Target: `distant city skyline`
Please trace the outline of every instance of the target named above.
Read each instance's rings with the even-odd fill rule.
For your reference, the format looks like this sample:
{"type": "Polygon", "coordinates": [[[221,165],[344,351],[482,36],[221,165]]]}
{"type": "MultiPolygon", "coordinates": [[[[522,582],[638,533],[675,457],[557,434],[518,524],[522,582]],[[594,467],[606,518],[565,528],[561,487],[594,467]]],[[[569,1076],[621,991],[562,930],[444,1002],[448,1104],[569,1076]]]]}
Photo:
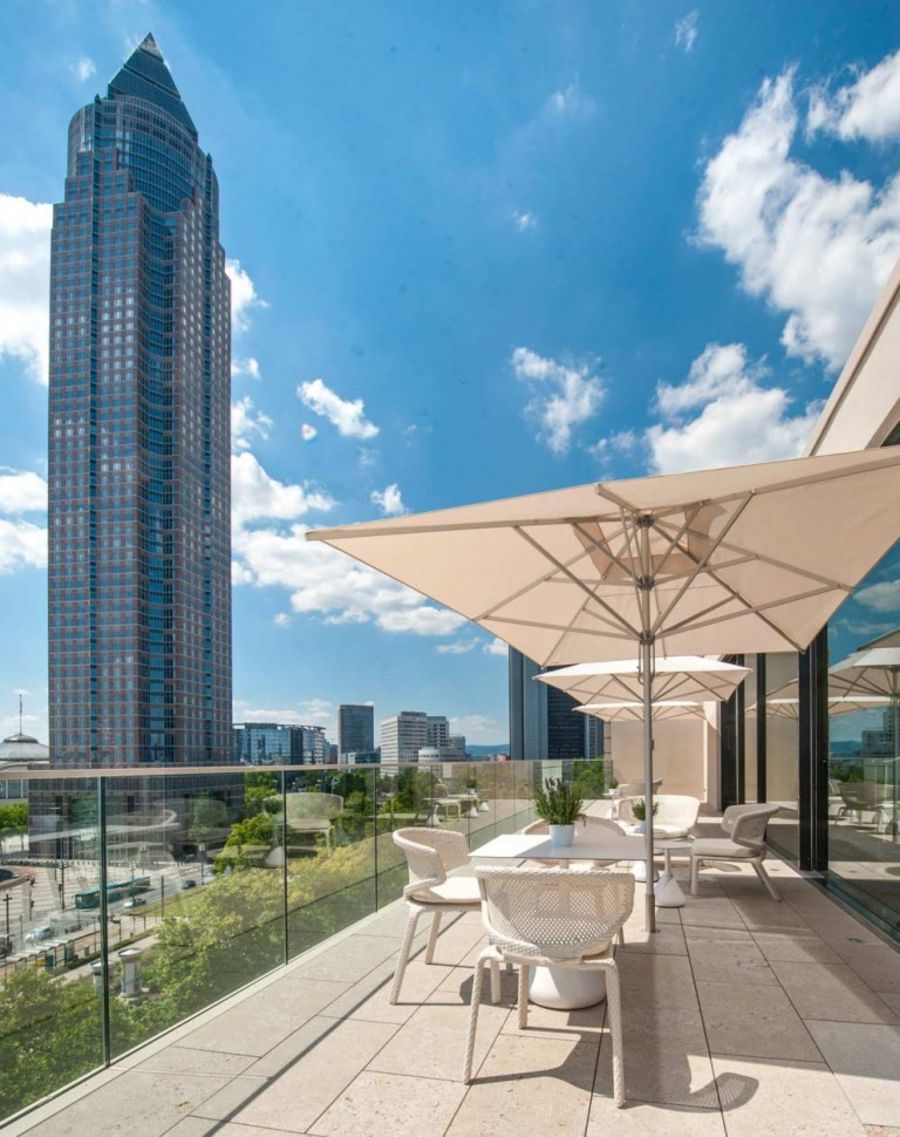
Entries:
{"type": "MultiPolygon", "coordinates": [[[[4,393],[0,454],[0,629],[11,648],[0,656],[1,735],[15,730],[15,689],[27,690],[25,731],[47,740],[49,644],[46,636],[50,233],[61,184],[63,140],[74,108],[89,106],[151,27],[221,180],[220,225],[232,290],[231,511],[234,636],[233,720],[319,724],[334,739],[340,703],[433,709],[473,745],[509,742],[507,651],[458,616],[303,540],[304,529],[504,497],[593,480],[780,457],[800,448],[900,250],[896,84],[900,75],[900,10],[888,4],[800,3],[700,6],[688,40],[675,32],[689,12],[667,5],[481,6],[462,20],[451,6],[281,6],[272,21],[230,0],[150,0],[142,5],[9,3],[4,6],[4,145],[0,160],[0,375],[4,393]]],[[[894,577],[882,575],[850,602],[830,634],[835,659],[888,629],[878,589],[894,577]]]]}

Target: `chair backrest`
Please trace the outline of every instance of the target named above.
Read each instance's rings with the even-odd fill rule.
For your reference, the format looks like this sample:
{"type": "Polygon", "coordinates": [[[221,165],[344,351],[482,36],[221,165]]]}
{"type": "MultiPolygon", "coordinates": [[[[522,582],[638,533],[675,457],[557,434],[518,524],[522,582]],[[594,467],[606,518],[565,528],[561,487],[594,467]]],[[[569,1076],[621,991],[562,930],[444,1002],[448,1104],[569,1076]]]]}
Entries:
{"type": "Polygon", "coordinates": [[[700,806],[700,802],[698,798],[688,795],[661,795],[654,796],[654,801],[659,804],[659,808],[655,817],[655,822],[676,826],[690,831],[696,824],[700,806]]]}
{"type": "Polygon", "coordinates": [[[485,867],[475,868],[482,898],[483,921],[491,942],[510,954],[530,958],[575,960],[604,951],[632,911],[634,900],[634,879],[631,873],[545,869],[485,867]]]}
{"type": "Polygon", "coordinates": [[[343,798],[339,795],[315,791],[307,792],[289,792],[285,796],[288,821],[307,819],[321,819],[332,820],[340,814],[344,806],[343,798]]]}
{"type": "Polygon", "coordinates": [[[441,899],[431,890],[446,880],[447,872],[466,864],[468,860],[468,847],[464,836],[454,831],[420,827],[407,827],[393,832],[393,841],[405,853],[409,874],[409,883],[404,890],[404,896],[411,899],[419,899],[435,901],[441,899]]]}
{"type": "Polygon", "coordinates": [[[756,849],[764,849],[766,831],[769,820],[781,809],[777,804],[754,804],[728,806],[722,816],[722,828],[736,844],[756,849]]]}
{"type": "MultiPolygon", "coordinates": [[[[621,836],[623,835],[623,830],[616,822],[609,819],[596,817],[589,815],[584,818],[583,825],[589,830],[607,830],[621,836]]],[[[543,834],[549,832],[549,824],[540,818],[526,825],[521,831],[522,835],[533,834],[543,834]]]]}
{"type": "MultiPolygon", "coordinates": [[[[614,791],[614,795],[619,798],[633,797],[635,796],[640,797],[644,795],[645,789],[645,783],[642,779],[638,780],[627,781],[619,784],[614,791]]],[[[653,783],[654,794],[662,784],[662,779],[655,779],[653,783]]]]}

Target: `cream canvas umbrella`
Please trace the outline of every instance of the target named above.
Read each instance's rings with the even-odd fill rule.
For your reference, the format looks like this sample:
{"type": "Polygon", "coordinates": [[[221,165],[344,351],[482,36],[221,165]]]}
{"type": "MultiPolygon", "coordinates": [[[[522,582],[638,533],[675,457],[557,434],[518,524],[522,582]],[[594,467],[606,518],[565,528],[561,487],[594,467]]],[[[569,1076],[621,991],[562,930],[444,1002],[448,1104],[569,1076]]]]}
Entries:
{"type": "MultiPolygon", "coordinates": [[[[644,703],[638,699],[627,701],[601,701],[584,704],[573,708],[575,711],[592,715],[605,721],[616,722],[630,721],[641,722],[644,717],[644,703]]],[[[685,717],[705,718],[705,706],[703,702],[688,700],[656,700],[651,704],[652,718],[657,721],[685,717]]]]}
{"type": "MultiPolygon", "coordinates": [[[[544,666],[622,658],[639,647],[644,674],[652,675],[654,654],[801,651],[896,538],[896,504],[900,487],[900,448],[885,449],[596,484],[308,533],[306,538],[323,541],[464,615],[544,666]]],[[[652,814],[652,748],[651,689],[645,684],[644,759],[648,804],[652,814]]],[[[647,927],[655,928],[652,878],[647,887],[647,927]]],[[[652,826],[647,838],[647,858],[652,863],[652,826]]]]}
{"type": "MultiPolygon", "coordinates": [[[[750,669],[713,658],[696,656],[660,656],[654,659],[651,690],[652,700],[692,699],[701,701],[727,699],[750,673],[750,669]]],[[[612,661],[596,661],[571,665],[538,674],[536,680],[564,691],[583,704],[601,698],[616,700],[643,699],[644,674],[641,659],[612,661]]]]}

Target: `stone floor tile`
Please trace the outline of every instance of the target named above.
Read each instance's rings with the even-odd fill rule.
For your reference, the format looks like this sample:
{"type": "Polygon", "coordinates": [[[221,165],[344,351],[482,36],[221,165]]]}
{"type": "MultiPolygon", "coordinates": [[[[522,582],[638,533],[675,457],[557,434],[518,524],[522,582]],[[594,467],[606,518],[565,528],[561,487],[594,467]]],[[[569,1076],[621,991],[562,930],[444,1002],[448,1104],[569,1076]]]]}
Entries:
{"type": "Polygon", "coordinates": [[[136,1066],[135,1070],[161,1073],[217,1075],[233,1077],[245,1071],[255,1061],[252,1056],[194,1048],[178,1045],[173,1045],[161,1050],[136,1066]]]}
{"type": "Polygon", "coordinates": [[[803,917],[788,904],[774,901],[767,897],[758,898],[735,898],[734,904],[745,924],[751,931],[760,931],[765,932],[783,929],[795,929],[801,932],[809,933],[812,929],[803,917]]]}
{"type": "Polygon", "coordinates": [[[261,1128],[191,1116],[183,1119],[166,1132],[165,1137],[295,1137],[295,1133],[283,1129],[261,1128]]]}
{"type": "Polygon", "coordinates": [[[685,927],[689,925],[742,930],[745,926],[733,901],[726,897],[716,897],[708,898],[689,898],[684,908],[680,910],[682,923],[685,927]]]}
{"type": "Polygon", "coordinates": [[[126,1134],[130,1137],[159,1137],[227,1084],[227,1077],[214,1077],[207,1075],[166,1075],[153,1072],[129,1071],[51,1117],[28,1130],[29,1137],[79,1137],[83,1135],[126,1134]]]}
{"type": "Polygon", "coordinates": [[[306,978],[342,982],[350,985],[360,979],[397,950],[396,944],[387,937],[355,934],[339,942],[330,950],[320,952],[298,967],[297,974],[306,978]]]}
{"type": "Polygon", "coordinates": [[[900,1137],[900,1127],[875,1125],[877,1126],[864,1125],[867,1137],[900,1137]]]}
{"type": "Polygon", "coordinates": [[[699,1010],[690,962],[687,956],[620,951],[617,955],[623,1005],[626,1015],[630,1008],[644,1003],[657,1007],[673,1007],[695,1011],[699,1010]]]}
{"type": "Polygon", "coordinates": [[[598,1049],[597,1041],[553,1041],[540,1037],[500,1035],[481,1065],[447,1133],[447,1137],[484,1137],[488,1134],[509,1134],[518,1137],[533,1134],[552,1134],[556,1137],[583,1137],[590,1107],[592,1084],[598,1049]]]}
{"type": "Polygon", "coordinates": [[[713,940],[722,942],[745,943],[753,943],[752,933],[742,924],[740,928],[708,926],[701,924],[685,924],[683,928],[685,938],[688,944],[695,940],[713,940]]]}
{"type": "Polygon", "coordinates": [[[900,1027],[867,1024],[824,1022],[808,1022],[808,1026],[827,1062],[860,1118],[865,1124],[890,1126],[900,1123],[900,1027]]]}
{"type": "Polygon", "coordinates": [[[415,960],[408,964],[404,976],[398,1003],[391,1006],[389,999],[396,962],[390,959],[385,966],[376,970],[376,974],[367,976],[322,1009],[321,1014],[333,1018],[350,1018],[399,1024],[405,1022],[432,991],[440,985],[455,969],[445,965],[431,965],[415,960]]]}
{"type": "Polygon", "coordinates": [[[302,1025],[250,1065],[245,1072],[248,1076],[275,1077],[279,1075],[318,1044],[321,1039],[336,1028],[337,1020],[323,1016],[317,1016],[302,1025]]]}
{"type": "Polygon", "coordinates": [[[895,1014],[900,1020],[900,993],[884,992],[878,992],[880,998],[892,1009],[895,1014]]]}
{"type": "MultiPolygon", "coordinates": [[[[647,1003],[623,1008],[623,1024],[626,1097],[630,1100],[648,1101],[699,1108],[717,1108],[718,1103],[713,1086],[713,1076],[701,1017],[698,1011],[671,1007],[658,1007],[647,1003]]],[[[608,1034],[603,1037],[594,1092],[611,1095],[611,1041],[608,1034]]]]}
{"type": "Polygon", "coordinates": [[[773,962],[772,968],[802,1018],[851,1022],[888,1023],[895,1022],[896,1017],[886,1003],[877,996],[847,964],[832,964],[773,962]]]}
{"type": "Polygon", "coordinates": [[[710,1050],[713,1055],[742,1055],[750,1057],[794,1059],[805,1061],[821,1061],[821,1056],[808,1032],[784,991],[775,987],[698,982],[697,989],[710,1050]]]}
{"type": "Polygon", "coordinates": [[[187,1035],[181,1042],[188,1047],[255,1056],[261,1056],[311,1018],[323,1007],[330,1003],[348,987],[348,983],[308,979],[296,974],[291,974],[240,1002],[187,1035]]]}
{"type": "Polygon", "coordinates": [[[648,933],[640,926],[626,926],[626,942],[617,951],[632,953],[671,954],[686,955],[687,950],[681,926],[674,924],[658,924],[656,933],[648,933]]]}
{"type": "Polygon", "coordinates": [[[404,1137],[433,1137],[444,1133],[465,1094],[465,1086],[452,1082],[369,1071],[363,1071],[310,1127],[308,1132],[323,1137],[380,1137],[401,1132],[404,1137]]]}
{"type": "Polygon", "coordinates": [[[828,1067],[822,1063],[766,1061],[757,1059],[713,1056],[713,1064],[723,1108],[728,1137],[866,1137],[865,1130],[828,1067]]]}
{"type": "Polygon", "coordinates": [[[607,1137],[611,1134],[623,1137],[725,1137],[723,1117],[718,1110],[674,1106],[658,1103],[628,1102],[624,1109],[617,1109],[608,1095],[595,1095],[592,1101],[590,1116],[585,1137],[607,1137]]]}
{"type": "Polygon", "coordinates": [[[275,1077],[263,1078],[240,1077],[193,1112],[200,1116],[231,1121],[235,1123],[285,1129],[303,1134],[308,1127],[335,1099],[389,1040],[397,1029],[394,1025],[348,1019],[321,1037],[317,1043],[275,1077]]]}
{"type": "Polygon", "coordinates": [[[831,945],[839,953],[845,948],[852,948],[864,945],[883,945],[883,941],[856,919],[835,906],[833,914],[827,918],[816,919],[813,930],[822,939],[831,945]]]}
{"type": "Polygon", "coordinates": [[[504,1034],[542,1038],[552,1041],[576,1041],[580,1039],[599,1038],[604,1029],[606,1005],[605,1001],[594,1006],[576,1010],[566,1011],[547,1008],[533,1003],[529,1003],[527,1028],[519,1030],[517,1013],[509,1014],[500,1032],[504,1034]]]}
{"type": "Polygon", "coordinates": [[[868,944],[864,945],[843,945],[838,949],[843,960],[874,990],[880,993],[900,993],[900,951],[886,944],[868,944]]]}
{"type": "Polygon", "coordinates": [[[709,938],[688,942],[690,961],[696,975],[709,982],[727,982],[769,985],[778,985],[778,980],[766,961],[765,956],[753,942],[720,940],[709,938]]]}
{"type": "MultiPolygon", "coordinates": [[[[465,1043],[469,1011],[468,1006],[461,1002],[429,1002],[420,1008],[369,1063],[369,1068],[376,1071],[457,1081],[462,1079],[465,1043]]],[[[477,1065],[486,1054],[509,1014],[509,1008],[483,1003],[479,1012],[475,1051],[477,1065]]]]}
{"type": "Polygon", "coordinates": [[[817,936],[809,934],[796,934],[791,928],[783,931],[753,932],[753,939],[768,961],[793,962],[840,963],[841,959],[831,946],[817,936]]]}

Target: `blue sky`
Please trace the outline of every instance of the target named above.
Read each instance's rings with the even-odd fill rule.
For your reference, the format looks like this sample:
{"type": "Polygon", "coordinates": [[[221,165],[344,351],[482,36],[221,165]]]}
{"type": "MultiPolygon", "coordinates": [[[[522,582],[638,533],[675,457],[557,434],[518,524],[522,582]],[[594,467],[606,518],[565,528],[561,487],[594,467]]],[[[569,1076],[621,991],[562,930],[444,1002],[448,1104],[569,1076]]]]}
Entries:
{"type": "MultiPolygon", "coordinates": [[[[374,701],[377,718],[402,708],[444,713],[475,742],[507,740],[505,652],[453,616],[303,540],[304,528],[558,487],[581,481],[797,454],[881,285],[900,254],[900,13],[892,3],[508,3],[151,3],[6,0],[0,90],[5,126],[0,162],[0,371],[6,412],[0,430],[0,723],[13,713],[16,689],[25,688],[33,731],[46,735],[45,513],[47,204],[62,199],[67,120],[106,83],[134,44],[152,29],[219,173],[223,238],[234,278],[235,718],[279,717],[332,725],[337,702],[374,701]]],[[[856,638],[871,638],[886,622],[882,591],[855,611],[856,638]]]]}

